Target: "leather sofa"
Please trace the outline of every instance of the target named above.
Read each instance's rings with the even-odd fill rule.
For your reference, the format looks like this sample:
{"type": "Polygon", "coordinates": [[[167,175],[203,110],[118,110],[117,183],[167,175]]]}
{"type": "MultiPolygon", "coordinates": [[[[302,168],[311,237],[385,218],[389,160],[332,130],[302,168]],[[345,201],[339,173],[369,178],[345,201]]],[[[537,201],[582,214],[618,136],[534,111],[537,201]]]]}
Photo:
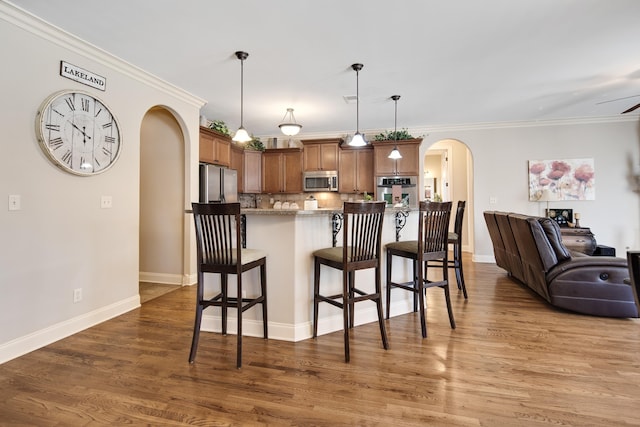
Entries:
{"type": "Polygon", "coordinates": [[[626,259],[606,256],[590,256],[569,250],[563,245],[558,224],[552,219],[505,212],[485,211],[484,215],[493,246],[496,264],[507,271],[509,275],[528,287],[554,306],[579,313],[609,317],[639,317],[638,290],[629,278],[629,271],[626,259]]]}

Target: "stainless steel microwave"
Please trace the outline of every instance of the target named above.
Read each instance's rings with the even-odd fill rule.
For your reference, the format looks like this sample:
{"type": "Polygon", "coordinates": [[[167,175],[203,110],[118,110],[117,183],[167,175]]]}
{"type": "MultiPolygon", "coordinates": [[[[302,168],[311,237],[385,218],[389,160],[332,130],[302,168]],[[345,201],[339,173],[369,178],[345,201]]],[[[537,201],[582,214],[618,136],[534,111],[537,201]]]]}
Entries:
{"type": "Polygon", "coordinates": [[[304,191],[310,192],[325,191],[338,191],[338,171],[306,171],[303,176],[303,183],[304,191]]]}

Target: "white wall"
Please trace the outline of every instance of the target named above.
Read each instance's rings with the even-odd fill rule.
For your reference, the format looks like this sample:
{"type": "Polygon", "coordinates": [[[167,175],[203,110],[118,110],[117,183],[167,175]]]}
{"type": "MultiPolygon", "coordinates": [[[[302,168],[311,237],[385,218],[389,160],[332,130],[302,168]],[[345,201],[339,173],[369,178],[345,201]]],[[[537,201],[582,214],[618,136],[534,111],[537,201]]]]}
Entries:
{"type": "MultiPolygon", "coordinates": [[[[185,163],[197,167],[199,110],[203,101],[43,23],[39,20],[5,3],[0,3],[0,56],[3,60],[0,105],[0,128],[3,134],[0,161],[0,198],[5,204],[0,213],[0,363],[138,306],[138,272],[140,129],[143,116],[153,106],[162,105],[174,112],[185,136],[185,163]],[[118,162],[108,172],[92,177],[78,177],[62,171],[52,164],[39,147],[34,130],[36,113],[43,100],[52,93],[64,89],[79,89],[88,91],[100,98],[111,108],[120,123],[123,148],[118,162]],[[59,76],[59,68],[61,59],[105,77],[107,81],[107,91],[101,92],[59,76]],[[7,211],[7,195],[21,195],[22,207],[20,211],[7,211]],[[101,195],[113,196],[113,209],[100,209],[101,195]],[[73,290],[82,288],[83,300],[73,304],[73,290]]],[[[185,186],[191,189],[193,179],[197,179],[197,170],[188,169],[185,186]]],[[[188,191],[185,203],[196,195],[188,191]]]]}
{"type": "Polygon", "coordinates": [[[482,212],[489,210],[499,210],[539,215],[543,215],[547,203],[528,202],[528,159],[556,159],[593,158],[595,162],[596,201],[571,201],[550,203],[550,207],[565,207],[581,213],[581,225],[591,229],[599,243],[615,247],[618,256],[626,257],[626,249],[640,249],[639,198],[631,182],[632,175],[640,173],[639,161],[640,123],[637,116],[621,116],[599,120],[580,120],[539,123],[523,123],[489,127],[471,126],[446,129],[430,129],[422,144],[421,155],[436,141],[449,138],[459,140],[468,146],[473,157],[474,247],[474,261],[493,261],[493,251],[482,212]],[[492,197],[498,201],[494,204],[489,203],[492,197]]]}

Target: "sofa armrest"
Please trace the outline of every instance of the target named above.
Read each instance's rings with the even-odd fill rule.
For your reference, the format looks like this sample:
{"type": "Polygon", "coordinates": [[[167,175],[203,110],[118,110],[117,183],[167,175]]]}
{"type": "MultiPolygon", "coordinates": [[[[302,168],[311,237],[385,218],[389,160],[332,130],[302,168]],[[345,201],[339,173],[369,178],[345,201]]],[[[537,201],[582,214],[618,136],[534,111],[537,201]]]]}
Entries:
{"type": "Polygon", "coordinates": [[[639,309],[634,297],[634,290],[630,283],[625,283],[629,276],[629,272],[626,259],[611,257],[579,257],[560,263],[547,273],[548,288],[552,304],[573,311],[611,317],[638,317],[639,309]]]}

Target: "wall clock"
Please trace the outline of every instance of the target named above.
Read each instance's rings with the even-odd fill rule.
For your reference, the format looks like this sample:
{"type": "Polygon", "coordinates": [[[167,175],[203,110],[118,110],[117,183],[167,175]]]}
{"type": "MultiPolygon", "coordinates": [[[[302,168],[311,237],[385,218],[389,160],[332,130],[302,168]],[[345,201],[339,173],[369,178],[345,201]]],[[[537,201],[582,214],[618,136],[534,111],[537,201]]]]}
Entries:
{"type": "Polygon", "coordinates": [[[89,176],[101,173],[109,169],[117,160],[120,154],[122,142],[118,122],[109,108],[99,99],[87,92],[67,90],[52,94],[43,102],[36,116],[36,134],[41,147],[45,153],[54,164],[67,172],[82,176],[89,176]]]}

